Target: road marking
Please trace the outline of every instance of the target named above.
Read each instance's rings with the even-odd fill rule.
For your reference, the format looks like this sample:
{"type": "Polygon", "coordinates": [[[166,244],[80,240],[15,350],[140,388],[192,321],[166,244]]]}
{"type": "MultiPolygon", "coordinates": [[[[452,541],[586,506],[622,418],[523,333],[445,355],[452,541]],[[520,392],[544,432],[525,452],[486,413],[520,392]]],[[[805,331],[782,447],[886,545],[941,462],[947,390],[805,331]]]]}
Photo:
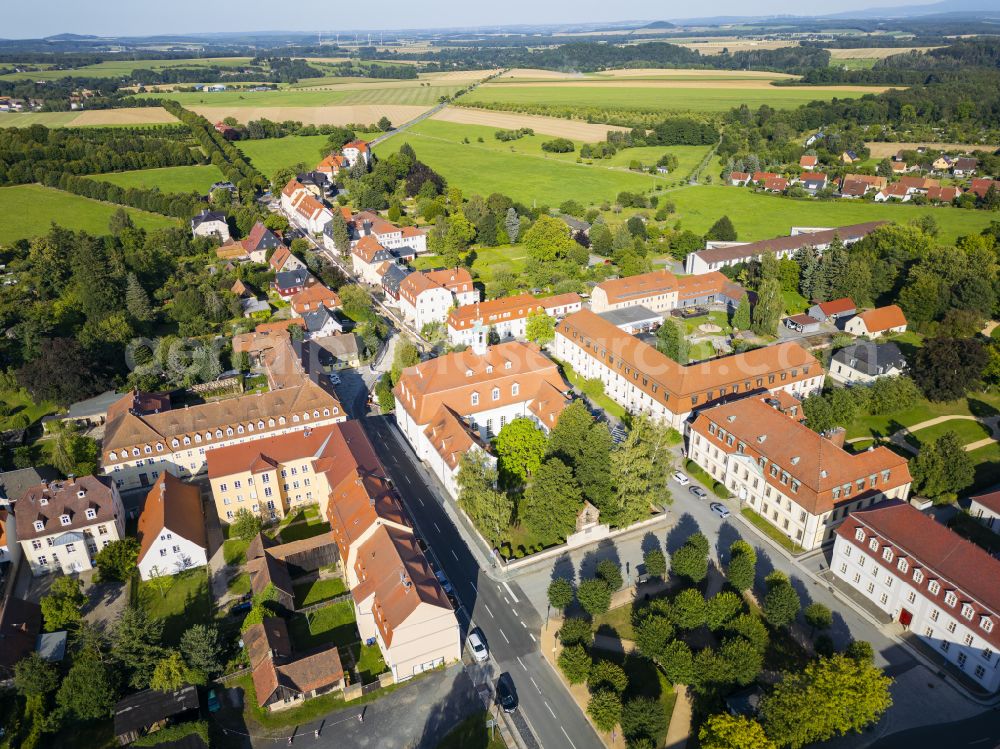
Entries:
{"type": "Polygon", "coordinates": [[[493,617],[492,611],[489,609],[488,605],[484,603],[484,607],[489,615],[492,617],[493,617]]]}
{"type": "Polygon", "coordinates": [[[533,642],[537,642],[536,639],[533,634],[529,632],[529,636],[533,642]]]}
{"type": "Polygon", "coordinates": [[[409,477],[405,474],[404,473],[403,477],[407,484],[413,485],[409,477]]]}
{"type": "Polygon", "coordinates": [[[547,702],[548,701],[543,701],[543,702],[553,718],[556,718],[556,715],[547,702]]]}
{"type": "Polygon", "coordinates": [[[433,524],[438,533],[442,533],[441,529],[440,528],[436,522],[433,522],[433,524]]]}
{"type": "Polygon", "coordinates": [[[422,499],[418,496],[417,498],[421,505],[422,506],[424,506],[424,503],[422,499]]]}
{"type": "Polygon", "coordinates": [[[529,677],[529,679],[538,692],[541,695],[541,691],[537,684],[533,678],[534,677],[529,677]]]}
{"type": "Polygon", "coordinates": [[[506,602],[509,606],[510,605],[510,601],[504,596],[503,599],[504,597],[505,604],[506,602]]]}
{"type": "Polygon", "coordinates": [[[474,583],[473,584],[470,580],[469,584],[472,588],[474,592],[478,594],[478,590],[474,583]]]}
{"type": "Polygon", "coordinates": [[[569,737],[567,733],[566,732],[564,727],[560,726],[561,730],[573,749],[576,749],[575,745],[569,737]]]}
{"type": "Polygon", "coordinates": [[[520,657],[521,656],[517,656],[517,660],[518,662],[525,671],[527,671],[526,667],[520,657]]]}
{"type": "Polygon", "coordinates": [[[519,600],[513,592],[511,588],[508,583],[504,580],[503,585],[506,589],[515,603],[519,603],[519,600]]]}
{"type": "Polygon", "coordinates": [[[456,560],[457,561],[459,561],[459,558],[453,549],[450,550],[453,556],[456,560]]]}
{"type": "Polygon", "coordinates": [[[506,635],[505,634],[502,629],[498,628],[501,634],[504,638],[507,643],[510,644],[510,642],[506,635]]]}
{"type": "Polygon", "coordinates": [[[527,627],[523,620],[519,620],[523,628],[527,629],[527,627]]]}

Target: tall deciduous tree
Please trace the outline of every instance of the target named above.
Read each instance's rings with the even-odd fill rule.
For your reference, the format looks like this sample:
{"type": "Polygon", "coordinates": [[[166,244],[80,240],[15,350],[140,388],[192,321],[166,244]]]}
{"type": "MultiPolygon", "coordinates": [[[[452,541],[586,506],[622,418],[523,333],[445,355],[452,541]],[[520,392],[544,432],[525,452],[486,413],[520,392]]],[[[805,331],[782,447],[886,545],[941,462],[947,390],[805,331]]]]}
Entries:
{"type": "Polygon", "coordinates": [[[572,645],[563,648],[558,658],[558,664],[564,675],[571,684],[580,684],[585,682],[589,674],[592,663],[591,657],[582,645],[572,645]]]}
{"type": "Polygon", "coordinates": [[[336,211],[333,216],[330,229],[334,245],[336,249],[342,256],[346,256],[350,251],[350,232],[346,220],[340,211],[336,211]]]}
{"type": "Polygon", "coordinates": [[[521,417],[513,420],[505,424],[493,442],[493,446],[497,457],[500,480],[505,486],[514,487],[524,485],[540,466],[545,454],[547,441],[546,436],[531,419],[521,417]]]}
{"type": "Polygon", "coordinates": [[[733,328],[740,331],[745,331],[750,329],[751,325],[751,309],[748,294],[744,294],[740,299],[736,308],[733,313],[730,323],[733,328]]]}
{"type": "Polygon", "coordinates": [[[624,703],[620,723],[623,734],[629,746],[633,746],[635,742],[645,739],[651,742],[659,741],[667,727],[667,717],[662,707],[657,700],[643,696],[634,698],[624,703]]]}
{"type": "Polygon", "coordinates": [[[959,492],[973,483],[975,475],[975,465],[958,435],[950,430],[937,438],[932,444],[923,446],[917,456],[911,460],[910,465],[915,490],[925,497],[935,498],[959,492]]]}
{"type": "Polygon", "coordinates": [[[108,718],[117,698],[117,684],[111,671],[97,653],[85,652],[77,655],[57,694],[57,702],[60,707],[72,716],[82,721],[88,721],[108,718]]]}
{"type": "Polygon", "coordinates": [[[925,341],[924,346],[918,349],[912,361],[912,377],[928,399],[935,401],[955,400],[964,396],[966,392],[979,386],[988,360],[985,348],[979,341],[972,339],[935,338],[925,341]]]}
{"type": "Polygon", "coordinates": [[[681,591],[672,602],[670,610],[672,622],[679,628],[688,630],[695,629],[705,624],[706,618],[706,602],[699,590],[688,588],[681,591]]]}
{"type": "Polygon", "coordinates": [[[767,591],[765,595],[763,606],[765,615],[774,627],[785,627],[792,623],[800,611],[801,605],[800,597],[790,582],[789,578],[780,571],[773,571],[766,579],[767,591]]]}
{"type": "Polygon", "coordinates": [[[653,421],[645,415],[640,415],[633,420],[632,428],[625,439],[611,455],[611,475],[614,493],[607,505],[601,508],[603,519],[613,525],[624,527],[647,517],[653,507],[668,504],[673,500],[666,486],[666,477],[672,465],[672,454],[669,449],[670,437],[667,428],[653,421]]]}
{"type": "Polygon", "coordinates": [[[676,574],[689,579],[692,583],[697,584],[707,576],[708,566],[708,542],[704,535],[699,532],[691,535],[680,548],[672,555],[671,568],[676,574]]]}
{"type": "Polygon", "coordinates": [[[569,580],[563,577],[556,577],[550,582],[547,593],[549,604],[555,609],[561,611],[565,610],[574,600],[575,594],[573,583],[569,580]]]}
{"type": "Polygon", "coordinates": [[[95,563],[100,571],[102,580],[116,580],[124,583],[134,574],[140,549],[138,541],[130,536],[126,538],[110,542],[99,551],[95,558],[95,563]]]}
{"type": "Polygon", "coordinates": [[[533,533],[546,544],[554,543],[564,538],[574,530],[577,516],[582,505],[582,492],[569,467],[559,458],[549,457],[540,465],[519,506],[518,513],[520,518],[533,533]]]}
{"type": "Polygon", "coordinates": [[[59,686],[60,676],[58,668],[43,657],[37,652],[31,652],[28,656],[17,662],[14,671],[14,684],[19,694],[24,697],[43,696],[53,692],[59,686]]]}
{"type": "Polygon", "coordinates": [[[731,585],[739,591],[744,591],[752,588],[756,572],[756,552],[752,545],[739,538],[730,545],[730,558],[727,570],[727,577],[731,585]]]}
{"type": "Polygon", "coordinates": [[[667,568],[666,557],[662,550],[655,548],[646,551],[643,556],[646,573],[654,577],[662,579],[666,576],[667,568]]]}
{"type": "Polygon", "coordinates": [[[531,259],[541,262],[551,262],[565,257],[573,247],[575,243],[570,235],[568,226],[560,220],[550,216],[541,215],[524,234],[522,241],[531,259]]]}
{"type": "Polygon", "coordinates": [[[542,310],[529,313],[526,323],[526,332],[525,334],[527,339],[541,345],[551,342],[554,338],[555,319],[542,310]]]}
{"type": "Polygon", "coordinates": [[[702,726],[699,732],[699,738],[701,749],[776,749],[775,745],[766,735],[762,726],[757,721],[745,716],[734,716],[727,713],[721,713],[710,717],[702,726]]]}
{"type": "Polygon", "coordinates": [[[507,494],[496,489],[498,478],[496,469],[491,465],[486,455],[480,450],[471,450],[461,457],[457,481],[459,488],[459,503],[483,535],[494,545],[499,544],[510,526],[514,509],[514,504],[507,494]]]}
{"type": "Polygon", "coordinates": [[[620,721],[622,706],[620,694],[612,690],[604,689],[593,693],[588,703],[587,712],[594,722],[598,729],[607,732],[612,730],[620,721]]]}
{"type": "Polygon", "coordinates": [[[44,620],[46,631],[52,632],[73,627],[81,621],[81,609],[86,600],[81,588],[82,583],[78,579],[67,576],[61,576],[53,580],[48,593],[40,599],[40,605],[44,620]]]}
{"type": "Polygon", "coordinates": [[[611,591],[605,580],[598,578],[590,578],[580,582],[577,591],[577,598],[584,610],[592,616],[597,616],[604,613],[609,609],[611,597],[611,591]]]}
{"type": "Polygon", "coordinates": [[[683,332],[678,323],[674,322],[672,318],[667,317],[656,332],[656,348],[667,357],[681,364],[686,363],[688,358],[688,346],[683,332]]]}
{"type": "Polygon", "coordinates": [[[201,673],[206,677],[214,677],[221,669],[222,665],[219,659],[221,649],[218,630],[214,625],[194,624],[181,637],[179,649],[188,667],[193,670],[201,673]]]}
{"type": "Polygon", "coordinates": [[[775,335],[780,317],[784,309],[784,305],[779,280],[772,278],[765,278],[761,283],[759,288],[757,302],[753,309],[751,329],[759,335],[775,335]]]}

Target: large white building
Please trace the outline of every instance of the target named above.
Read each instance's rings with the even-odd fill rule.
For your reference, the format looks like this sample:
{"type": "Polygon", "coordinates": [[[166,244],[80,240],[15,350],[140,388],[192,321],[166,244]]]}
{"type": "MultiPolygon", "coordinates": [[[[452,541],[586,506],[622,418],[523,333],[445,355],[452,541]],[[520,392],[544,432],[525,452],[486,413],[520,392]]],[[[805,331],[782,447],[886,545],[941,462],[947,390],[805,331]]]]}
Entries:
{"type": "Polygon", "coordinates": [[[838,578],[919,638],[991,694],[1000,690],[1000,561],[908,504],[893,501],[851,513],[837,531],[830,568],[838,578]]]}
{"type": "Polygon", "coordinates": [[[146,498],[138,521],[137,532],[140,548],[137,564],[141,579],[146,580],[157,577],[173,575],[188,569],[207,565],[207,537],[200,490],[196,485],[184,483],[168,472],[163,472],[146,498]]]}
{"type": "Polygon", "coordinates": [[[310,190],[297,180],[293,179],[288,182],[282,191],[280,201],[281,207],[288,215],[291,222],[311,234],[320,234],[333,217],[332,211],[316,198],[310,190]]]}
{"type": "Polygon", "coordinates": [[[444,323],[451,308],[473,304],[479,301],[479,294],[468,271],[463,268],[455,268],[411,273],[399,283],[399,307],[405,320],[414,326],[419,332],[427,323],[444,323]]]}
{"type": "Polygon", "coordinates": [[[447,319],[447,332],[449,340],[453,345],[473,345],[487,342],[491,332],[500,341],[525,339],[528,319],[532,314],[543,313],[558,319],[582,309],[582,299],[575,292],[548,297],[537,298],[529,294],[501,298],[454,308],[449,313],[447,319]]]}
{"type": "Polygon", "coordinates": [[[600,380],[608,396],[632,413],[647,413],[680,430],[691,412],[717,401],[749,393],[785,391],[801,398],[821,389],[824,373],[821,365],[809,352],[796,343],[788,342],[684,366],[670,359],[651,346],[624,332],[613,323],[588,310],[584,310],[567,317],[555,326],[555,357],[570,364],[581,377],[600,380]]]}
{"type": "Polygon", "coordinates": [[[591,295],[591,311],[600,313],[642,306],[655,312],[665,313],[680,307],[704,305],[722,305],[733,309],[747,293],[742,287],[733,282],[720,272],[714,271],[694,276],[679,276],[662,269],[643,274],[604,281],[594,288],[591,295]]]}
{"type": "Polygon", "coordinates": [[[833,540],[833,531],[851,512],[887,499],[907,499],[911,484],[907,460],[884,446],[854,454],[804,425],[801,402],[785,393],[748,397],[698,411],[691,427],[688,442],[688,457],[789,539],[808,551],[833,540]]]}

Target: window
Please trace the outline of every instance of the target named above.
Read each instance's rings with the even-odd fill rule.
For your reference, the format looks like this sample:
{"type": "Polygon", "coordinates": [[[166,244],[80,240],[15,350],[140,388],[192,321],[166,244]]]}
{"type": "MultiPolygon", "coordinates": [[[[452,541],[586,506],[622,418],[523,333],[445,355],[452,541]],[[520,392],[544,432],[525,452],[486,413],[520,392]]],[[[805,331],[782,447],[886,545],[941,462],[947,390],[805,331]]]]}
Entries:
{"type": "Polygon", "coordinates": [[[950,622],[947,627],[948,632],[950,633],[954,633],[956,629],[956,623],[954,622],[950,622]]]}
{"type": "Polygon", "coordinates": [[[988,662],[992,660],[993,652],[988,646],[981,652],[981,657],[988,662]]]}
{"type": "Polygon", "coordinates": [[[42,544],[40,540],[36,539],[35,538],[32,542],[32,548],[36,550],[38,550],[42,548],[42,544]]]}
{"type": "Polygon", "coordinates": [[[841,565],[841,574],[846,573],[847,569],[847,564],[845,563],[841,565]]]}
{"type": "Polygon", "coordinates": [[[98,526],[98,531],[99,535],[106,535],[108,534],[108,530],[106,525],[102,525],[98,526]]]}
{"type": "Polygon", "coordinates": [[[850,557],[852,553],[852,547],[850,546],[845,546],[844,549],[844,554],[846,557],[850,557]]]}
{"type": "Polygon", "coordinates": [[[877,551],[879,547],[879,543],[876,538],[872,538],[869,542],[869,548],[874,551],[877,551]]]}
{"type": "Polygon", "coordinates": [[[908,602],[912,604],[915,603],[916,595],[913,591],[910,591],[907,597],[908,602]]]}
{"type": "Polygon", "coordinates": [[[892,551],[889,547],[884,547],[882,555],[883,559],[888,562],[892,562],[894,558],[894,555],[892,551]]]}
{"type": "Polygon", "coordinates": [[[40,555],[37,560],[39,565],[43,566],[47,566],[48,562],[47,557],[44,555],[40,555]]]}
{"type": "Polygon", "coordinates": [[[929,581],[928,589],[931,594],[936,595],[940,592],[940,584],[935,580],[929,581]]]}
{"type": "Polygon", "coordinates": [[[868,559],[864,556],[861,556],[858,561],[858,565],[861,567],[864,567],[866,563],[866,559],[868,559]]]}
{"type": "Polygon", "coordinates": [[[957,596],[952,591],[948,591],[945,596],[944,600],[946,605],[953,607],[957,604],[957,596]]]}
{"type": "Polygon", "coordinates": [[[950,642],[946,640],[943,640],[940,645],[940,649],[944,652],[948,652],[950,648],[950,642]]]}
{"type": "Polygon", "coordinates": [[[511,391],[512,396],[517,396],[519,393],[519,384],[515,382],[512,386],[511,391]]]}
{"type": "Polygon", "coordinates": [[[981,617],[980,626],[983,630],[987,632],[991,632],[993,628],[993,621],[989,617],[981,617]]]}
{"type": "Polygon", "coordinates": [[[860,580],[860,574],[858,574],[856,573],[853,578],[853,582],[857,584],[860,580]]]}
{"type": "Polygon", "coordinates": [[[172,548],[173,553],[175,553],[175,554],[180,552],[180,546],[178,545],[174,545],[172,548]]]}
{"type": "MultiPolygon", "coordinates": [[[[856,540],[860,541],[864,541],[866,537],[864,530],[859,527],[856,531],[855,536],[856,540]]],[[[835,494],[839,492],[835,488],[835,494]]]]}
{"type": "Polygon", "coordinates": [[[972,635],[971,634],[967,634],[964,638],[963,642],[966,646],[970,647],[973,645],[974,639],[972,635]]]}
{"type": "Polygon", "coordinates": [[[960,667],[964,669],[965,665],[967,661],[967,656],[964,652],[960,652],[957,658],[957,662],[960,667]]]}
{"type": "Polygon", "coordinates": [[[885,605],[886,604],[887,604],[888,599],[888,595],[886,594],[882,594],[880,598],[881,604],[885,605]]]}
{"type": "Polygon", "coordinates": [[[874,583],[869,583],[867,587],[867,590],[869,594],[873,593],[874,589],[874,583]]]}
{"type": "Polygon", "coordinates": [[[471,395],[471,403],[474,407],[475,406],[479,404],[479,394],[475,392],[474,391],[471,395]]]}
{"type": "Polygon", "coordinates": [[[238,489],[242,488],[242,481],[237,479],[234,483],[234,489],[238,489]]]}
{"type": "Polygon", "coordinates": [[[905,574],[908,570],[908,562],[903,558],[899,558],[897,563],[897,567],[901,573],[905,574]]]}
{"type": "Polygon", "coordinates": [[[976,678],[981,679],[985,676],[985,668],[981,665],[977,665],[975,669],[975,674],[976,678]]]}
{"type": "Polygon", "coordinates": [[[226,483],[222,483],[221,485],[220,483],[219,489],[222,493],[228,490],[228,486],[226,483]]]}
{"type": "Polygon", "coordinates": [[[92,508],[87,508],[85,513],[88,520],[89,519],[95,519],[96,517],[96,511],[92,508]]]}
{"type": "Polygon", "coordinates": [[[36,531],[40,531],[44,530],[44,525],[43,521],[37,520],[33,522],[33,526],[36,531]]]}
{"type": "Polygon", "coordinates": [[[495,401],[499,400],[500,396],[500,390],[497,386],[492,389],[491,397],[492,395],[492,400],[495,401]]]}
{"type": "Polygon", "coordinates": [[[967,603],[963,605],[961,612],[964,618],[971,621],[973,617],[974,613],[973,607],[967,603]]]}
{"type": "Polygon", "coordinates": [[[161,557],[165,557],[167,555],[167,551],[165,548],[161,548],[160,551],[160,555],[161,557]]]}
{"type": "Polygon", "coordinates": [[[69,525],[71,521],[69,516],[65,514],[64,514],[60,516],[60,523],[64,526],[69,525]]]}
{"type": "Polygon", "coordinates": [[[913,579],[916,583],[920,584],[924,580],[924,576],[921,570],[918,569],[914,571],[913,579]]]}
{"type": "Polygon", "coordinates": [[[938,609],[934,609],[931,613],[930,616],[931,620],[936,622],[938,620],[940,613],[938,609]]]}
{"type": "Polygon", "coordinates": [[[934,634],[933,628],[929,627],[927,627],[924,632],[925,637],[929,638],[933,638],[933,632],[934,634]]]}

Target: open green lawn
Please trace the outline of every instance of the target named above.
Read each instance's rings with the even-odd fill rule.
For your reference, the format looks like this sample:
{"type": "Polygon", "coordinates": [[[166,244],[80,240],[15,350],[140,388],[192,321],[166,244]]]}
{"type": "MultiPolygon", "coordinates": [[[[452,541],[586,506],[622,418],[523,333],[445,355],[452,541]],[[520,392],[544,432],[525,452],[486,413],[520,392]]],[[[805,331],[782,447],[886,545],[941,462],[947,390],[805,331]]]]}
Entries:
{"type": "Polygon", "coordinates": [[[4,404],[10,411],[4,416],[0,416],[0,431],[15,428],[14,420],[24,422],[18,415],[22,414],[27,417],[29,425],[35,423],[48,414],[57,412],[59,409],[57,405],[49,402],[35,403],[29,394],[23,390],[0,390],[0,403],[4,404]]]}
{"type": "Polygon", "coordinates": [[[689,345],[688,356],[688,362],[697,362],[712,358],[717,355],[716,351],[711,341],[703,341],[689,345]]]}
{"type": "MultiPolygon", "coordinates": [[[[493,143],[478,143],[472,137],[467,145],[455,138],[453,128],[465,129],[471,126],[431,121],[426,121],[376,146],[376,154],[383,156],[396,151],[406,142],[413,147],[419,159],[434,168],[452,184],[461,188],[466,194],[500,192],[522,202],[556,206],[570,198],[587,205],[613,199],[621,191],[646,192],[665,181],[661,178],[602,165],[586,165],[538,152],[499,150],[493,143]]],[[[492,136],[491,128],[479,128],[487,132],[492,136]]]]}
{"type": "Polygon", "coordinates": [[[19,73],[12,73],[0,76],[0,80],[55,80],[66,77],[110,77],[127,76],[137,69],[191,68],[205,67],[209,65],[220,67],[238,67],[248,64],[252,58],[246,57],[233,57],[231,58],[207,58],[128,60],[112,60],[73,69],[51,69],[19,73]]]}
{"type": "MultiPolygon", "coordinates": [[[[94,200],[56,189],[34,184],[0,188],[0,242],[7,243],[44,234],[48,231],[52,221],[72,230],[82,230],[98,235],[108,234],[108,221],[119,206],[94,200]]],[[[179,221],[160,215],[127,207],[128,213],[137,226],[150,230],[179,225],[179,221]]]]}
{"type": "Polygon", "coordinates": [[[388,670],[378,645],[368,645],[360,644],[355,646],[359,651],[351,649],[355,656],[356,669],[363,684],[373,683],[378,676],[388,670]]]}
{"type": "Polygon", "coordinates": [[[344,646],[357,642],[359,638],[352,601],[343,601],[320,609],[307,615],[297,614],[289,620],[289,631],[294,650],[305,650],[329,644],[344,646]]]}
{"type": "Polygon", "coordinates": [[[344,594],[347,590],[345,583],[341,578],[337,577],[301,583],[294,586],[295,603],[298,608],[309,606],[344,594]]]}
{"type": "Polygon", "coordinates": [[[511,104],[543,104],[562,107],[604,107],[616,109],[721,112],[745,104],[755,109],[764,104],[777,108],[792,108],[816,100],[829,100],[833,98],[856,98],[862,96],[864,92],[819,90],[809,87],[741,87],[739,83],[734,83],[731,88],[714,84],[703,88],[657,87],[630,86],[624,79],[618,86],[559,85],[534,85],[526,86],[485,84],[461,99],[462,103],[485,102],[511,104]]]}
{"type": "Polygon", "coordinates": [[[88,175],[93,179],[111,183],[124,188],[157,188],[164,193],[181,193],[196,192],[200,194],[206,194],[213,183],[225,180],[224,174],[214,165],[181,166],[88,175]]]}
{"type": "MultiPolygon", "coordinates": [[[[257,92],[236,90],[219,92],[171,92],[168,97],[185,106],[198,105],[236,107],[308,107],[377,104],[431,106],[438,103],[441,96],[453,96],[461,86],[419,86],[413,83],[398,86],[374,85],[370,88],[353,88],[346,90],[333,86],[312,90],[281,88],[274,90],[257,92]]],[[[139,94],[139,98],[161,98],[161,93],[139,94]]]]}
{"type": "MultiPolygon", "coordinates": [[[[859,418],[847,427],[847,438],[872,437],[887,437],[904,427],[909,427],[936,417],[946,415],[974,415],[982,417],[993,415],[1000,412],[1000,394],[992,393],[975,393],[964,399],[949,402],[935,403],[922,399],[910,408],[889,414],[859,418]]],[[[951,422],[956,425],[961,422],[951,422]]]]}
{"type": "Polygon", "coordinates": [[[610,610],[598,616],[594,617],[592,622],[595,633],[619,638],[623,640],[634,640],[635,636],[632,618],[634,610],[633,604],[629,603],[610,610]]]}
{"type": "Polygon", "coordinates": [[[139,603],[151,617],[164,620],[164,642],[168,644],[177,644],[182,634],[193,624],[209,622],[212,614],[212,605],[207,568],[203,567],[177,574],[139,583],[138,594],[139,603]]]}
{"type": "Polygon", "coordinates": [[[238,141],[235,144],[249,159],[252,164],[266,176],[270,177],[280,169],[303,163],[312,169],[321,159],[321,150],[327,141],[327,135],[314,135],[312,136],[289,136],[278,138],[238,141]]]}
{"type": "Polygon", "coordinates": [[[489,715],[486,711],[475,714],[465,719],[449,732],[437,745],[436,749],[507,749],[498,729],[490,729],[485,725],[489,715]]]}
{"type": "Polygon", "coordinates": [[[753,192],[747,189],[716,185],[699,185],[674,190],[668,193],[668,199],[674,202],[683,227],[702,234],[721,216],[728,215],[734,224],[739,240],[751,241],[787,235],[792,226],[841,226],[870,221],[885,220],[906,223],[925,215],[933,216],[940,227],[941,243],[953,242],[960,235],[978,233],[997,217],[992,212],[945,207],[878,204],[866,201],[795,199],[753,192]]]}
{"type": "MultiPolygon", "coordinates": [[[[525,262],[527,258],[527,252],[522,245],[502,245],[495,247],[476,247],[467,254],[464,259],[467,264],[471,255],[472,258],[470,269],[475,277],[488,281],[492,280],[494,270],[501,267],[505,267],[517,275],[523,271],[525,262]]],[[[431,269],[444,267],[444,263],[440,257],[435,255],[424,255],[414,259],[412,266],[419,270],[431,269]]]]}
{"type": "Polygon", "coordinates": [[[967,494],[992,487],[996,484],[997,478],[1000,474],[1000,443],[995,442],[968,453],[976,467],[973,485],[964,491],[967,494]]]}
{"type": "Polygon", "coordinates": [[[962,444],[969,444],[992,436],[988,428],[978,422],[961,419],[954,419],[915,431],[907,439],[918,447],[929,445],[942,435],[948,432],[953,432],[957,434],[962,444]]]}
{"type": "Polygon", "coordinates": [[[312,520],[291,524],[281,529],[280,536],[282,543],[287,543],[298,540],[309,538],[330,532],[330,527],[328,522],[323,519],[317,518],[312,520]]]}
{"type": "Polygon", "coordinates": [[[240,565],[246,562],[246,552],[249,542],[235,538],[231,538],[224,541],[223,548],[224,561],[229,565],[240,565]]]}

